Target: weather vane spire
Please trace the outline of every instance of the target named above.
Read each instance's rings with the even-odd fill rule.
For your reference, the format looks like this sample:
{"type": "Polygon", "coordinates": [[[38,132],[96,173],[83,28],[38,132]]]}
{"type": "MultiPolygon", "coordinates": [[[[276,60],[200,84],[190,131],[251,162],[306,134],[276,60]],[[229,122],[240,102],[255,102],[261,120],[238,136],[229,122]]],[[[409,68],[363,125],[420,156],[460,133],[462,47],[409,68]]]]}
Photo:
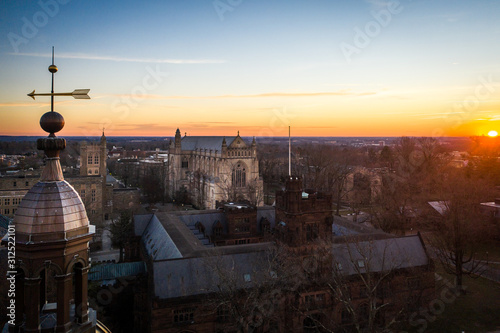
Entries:
{"type": "Polygon", "coordinates": [[[59,131],[63,128],[65,123],[62,115],[54,111],[54,96],[72,96],[76,99],[91,99],[88,95],[89,89],[77,89],[70,93],[54,93],[54,75],[58,70],[57,66],[54,63],[54,47],[52,47],[52,64],[48,68],[49,72],[52,74],[51,93],[35,93],[35,90],[28,94],[27,95],[35,99],[35,96],[51,96],[51,110],[43,115],[40,120],[40,125],[44,131],[48,132],[50,137],[55,137],[55,133],[59,131]]]}

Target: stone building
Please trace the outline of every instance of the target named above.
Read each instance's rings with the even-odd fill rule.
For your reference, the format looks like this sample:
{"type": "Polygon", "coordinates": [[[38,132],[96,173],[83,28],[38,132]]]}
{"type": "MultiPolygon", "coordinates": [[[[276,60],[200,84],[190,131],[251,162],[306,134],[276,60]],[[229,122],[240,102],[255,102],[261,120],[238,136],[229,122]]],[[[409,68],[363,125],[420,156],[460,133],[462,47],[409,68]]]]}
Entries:
{"type": "Polygon", "coordinates": [[[218,202],[240,201],[247,200],[256,206],[263,205],[263,182],[259,174],[259,166],[257,155],[255,139],[249,144],[238,135],[234,137],[181,136],[179,128],[177,129],[174,140],[171,144],[169,154],[169,171],[168,184],[169,194],[175,198],[176,191],[184,187],[191,193],[193,202],[200,208],[209,209],[215,209],[218,202]]]}
{"type": "Polygon", "coordinates": [[[349,300],[360,322],[367,318],[368,304],[375,297],[378,305],[385,304],[388,310],[378,315],[377,320],[383,323],[401,310],[414,309],[434,299],[434,272],[433,265],[419,236],[397,237],[365,228],[331,215],[331,197],[319,193],[306,195],[303,191],[300,178],[290,177],[283,192],[278,192],[276,208],[234,204],[221,210],[159,213],[134,216],[135,240],[147,267],[147,288],[135,294],[135,302],[141,310],[135,314],[136,332],[194,333],[250,331],[257,332],[319,332],[321,325],[334,331],[347,329],[355,324],[352,315],[329,287],[336,271],[343,279],[341,284],[349,293],[349,300]],[[368,293],[361,277],[370,274],[374,278],[383,276],[384,280],[376,294],[368,293]],[[364,247],[369,249],[370,256],[356,251],[364,247]]]}

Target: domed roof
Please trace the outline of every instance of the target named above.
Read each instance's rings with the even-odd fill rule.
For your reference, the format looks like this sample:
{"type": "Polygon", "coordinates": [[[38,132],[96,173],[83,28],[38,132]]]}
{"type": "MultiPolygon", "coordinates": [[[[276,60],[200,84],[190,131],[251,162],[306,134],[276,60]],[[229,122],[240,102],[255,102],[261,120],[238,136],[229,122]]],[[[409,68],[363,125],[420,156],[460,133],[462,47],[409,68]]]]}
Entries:
{"type": "Polygon", "coordinates": [[[85,208],[78,194],[72,186],[64,180],[59,181],[40,181],[31,188],[20,203],[16,212],[13,223],[16,229],[16,241],[27,242],[42,242],[60,240],[66,240],[71,238],[89,233],[89,223],[85,208]]]}

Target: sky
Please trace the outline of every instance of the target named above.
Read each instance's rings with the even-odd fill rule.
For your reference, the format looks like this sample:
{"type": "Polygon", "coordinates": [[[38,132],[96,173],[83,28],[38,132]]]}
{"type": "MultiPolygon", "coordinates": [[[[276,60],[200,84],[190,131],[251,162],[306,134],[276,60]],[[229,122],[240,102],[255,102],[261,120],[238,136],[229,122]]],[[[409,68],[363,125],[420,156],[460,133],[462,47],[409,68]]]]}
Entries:
{"type": "Polygon", "coordinates": [[[46,135],[39,126],[39,118],[50,109],[50,98],[41,96],[33,100],[26,95],[34,90],[38,93],[50,92],[51,76],[47,69],[51,62],[51,48],[55,46],[55,64],[60,69],[55,75],[55,92],[70,92],[76,89],[90,89],[90,100],[56,97],[55,110],[64,116],[66,123],[58,136],[98,136],[104,129],[107,136],[173,136],[177,128],[186,135],[234,135],[239,131],[242,136],[286,136],[290,125],[294,136],[460,136],[483,135],[500,127],[500,0],[221,0],[115,1],[41,0],[37,1],[0,1],[0,135],[46,135]]]}

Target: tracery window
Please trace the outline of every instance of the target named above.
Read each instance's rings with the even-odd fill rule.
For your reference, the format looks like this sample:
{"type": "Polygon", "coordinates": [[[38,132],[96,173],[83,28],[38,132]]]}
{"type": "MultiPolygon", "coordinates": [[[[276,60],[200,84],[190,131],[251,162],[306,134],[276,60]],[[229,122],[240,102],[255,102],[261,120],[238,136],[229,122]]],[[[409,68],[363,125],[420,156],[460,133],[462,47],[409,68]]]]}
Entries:
{"type": "Polygon", "coordinates": [[[237,163],[233,169],[232,172],[232,185],[235,187],[245,187],[246,185],[246,171],[245,166],[241,163],[237,163]]]}

